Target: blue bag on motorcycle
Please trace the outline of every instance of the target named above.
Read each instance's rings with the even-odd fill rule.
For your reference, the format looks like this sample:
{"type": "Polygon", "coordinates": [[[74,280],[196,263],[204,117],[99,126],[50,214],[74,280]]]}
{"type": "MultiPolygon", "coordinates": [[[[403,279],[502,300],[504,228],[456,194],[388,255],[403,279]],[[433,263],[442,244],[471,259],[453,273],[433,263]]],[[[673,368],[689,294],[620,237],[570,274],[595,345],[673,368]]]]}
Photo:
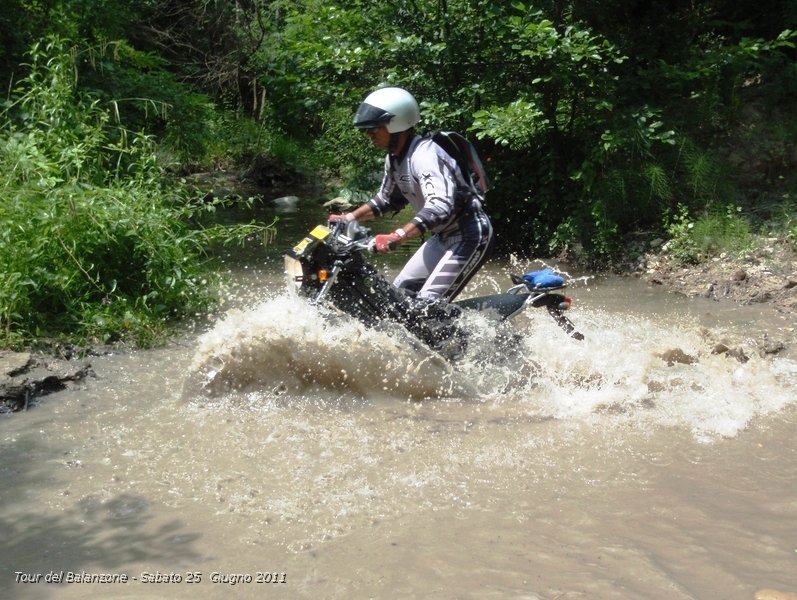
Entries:
{"type": "Polygon", "coordinates": [[[563,287],[565,284],[565,279],[562,277],[554,273],[552,269],[546,267],[545,269],[526,273],[522,277],[523,281],[527,283],[531,288],[536,289],[554,288],[563,287]]]}

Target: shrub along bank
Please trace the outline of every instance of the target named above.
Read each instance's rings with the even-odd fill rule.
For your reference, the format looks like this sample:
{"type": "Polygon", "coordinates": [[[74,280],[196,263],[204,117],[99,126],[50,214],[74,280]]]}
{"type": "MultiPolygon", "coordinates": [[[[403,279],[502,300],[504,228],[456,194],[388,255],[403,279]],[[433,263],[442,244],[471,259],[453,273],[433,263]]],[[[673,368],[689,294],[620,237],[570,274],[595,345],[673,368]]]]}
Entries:
{"type": "Polygon", "coordinates": [[[38,339],[64,337],[94,343],[122,341],[143,347],[155,343],[178,319],[206,309],[213,300],[205,250],[213,241],[269,232],[267,227],[254,224],[231,231],[199,227],[196,218],[216,205],[194,202],[179,182],[164,177],[153,138],[127,129],[106,106],[77,92],[75,56],[57,42],[34,46],[29,75],[16,87],[16,99],[3,111],[0,147],[0,346],[17,347],[38,339]]]}

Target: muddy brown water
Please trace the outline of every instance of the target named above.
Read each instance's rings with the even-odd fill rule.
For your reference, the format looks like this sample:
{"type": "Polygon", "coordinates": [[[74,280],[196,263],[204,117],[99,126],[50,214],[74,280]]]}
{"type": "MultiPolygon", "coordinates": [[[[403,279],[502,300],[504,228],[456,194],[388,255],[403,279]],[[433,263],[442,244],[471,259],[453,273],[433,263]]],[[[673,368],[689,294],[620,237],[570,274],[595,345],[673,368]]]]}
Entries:
{"type": "MultiPolygon", "coordinates": [[[[226,311],[164,349],[106,356],[92,360],[97,377],[79,389],[52,395],[31,410],[0,421],[0,598],[322,598],[751,599],[762,587],[797,592],[797,361],[792,347],[777,355],[759,356],[755,342],[765,334],[794,343],[794,323],[769,307],[740,307],[672,296],[635,279],[607,277],[574,283],[571,316],[587,337],[582,343],[566,338],[543,313],[528,312],[513,324],[523,337],[519,360],[503,365],[490,343],[495,329],[475,317],[469,325],[477,334],[473,355],[455,369],[384,331],[367,330],[345,318],[330,322],[288,291],[281,273],[280,244],[286,247],[310,219],[289,215],[275,244],[258,262],[234,260],[226,311]],[[711,352],[720,340],[745,352],[748,362],[711,352]],[[695,360],[667,363],[674,349],[695,360]]],[[[496,260],[475,279],[471,294],[498,289],[520,265],[496,260]]]]}

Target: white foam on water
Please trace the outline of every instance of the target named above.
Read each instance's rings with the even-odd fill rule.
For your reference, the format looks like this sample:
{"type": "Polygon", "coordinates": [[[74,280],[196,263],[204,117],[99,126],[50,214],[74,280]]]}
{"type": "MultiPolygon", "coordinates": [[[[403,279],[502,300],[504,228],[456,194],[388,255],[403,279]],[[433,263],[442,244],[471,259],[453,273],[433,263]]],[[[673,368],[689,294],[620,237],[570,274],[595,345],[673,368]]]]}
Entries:
{"type": "Polygon", "coordinates": [[[578,322],[587,339],[579,342],[562,336],[554,324],[540,313],[532,314],[533,323],[524,339],[524,354],[536,363],[534,378],[512,391],[504,401],[524,402],[535,410],[558,419],[592,419],[599,416],[633,421],[638,424],[688,428],[700,440],[735,436],[755,418],[779,411],[797,400],[797,362],[775,357],[760,357],[755,347],[740,347],[747,360],[742,362],[729,353],[715,354],[716,340],[711,333],[688,323],[679,326],[661,325],[652,320],[624,315],[620,318],[596,310],[579,312],[578,322]]]}
{"type": "Polygon", "coordinates": [[[506,413],[530,415],[534,418],[599,422],[630,421],[641,427],[687,427],[697,439],[708,441],[717,437],[734,437],[754,419],[782,409],[797,399],[797,365],[791,360],[759,356],[754,349],[746,349],[747,362],[741,362],[729,354],[712,354],[716,339],[690,323],[674,326],[627,314],[621,317],[593,309],[580,310],[575,318],[586,339],[579,341],[566,336],[543,311],[529,311],[509,325],[508,331],[517,334],[514,348],[497,339],[503,330],[479,314],[467,316],[465,326],[471,334],[467,356],[453,364],[428,351],[397,328],[367,328],[348,316],[322,311],[300,298],[286,293],[266,300],[247,310],[231,310],[213,329],[200,338],[189,376],[188,394],[218,399],[233,394],[254,394],[261,403],[275,398],[348,396],[369,400],[407,400],[455,398],[501,406],[506,413]]]}
{"type": "Polygon", "coordinates": [[[300,298],[282,295],[264,301],[248,310],[232,310],[210,331],[201,337],[190,370],[188,390],[212,397],[232,392],[265,391],[281,394],[306,394],[313,391],[345,391],[364,398],[377,396],[418,399],[431,397],[456,396],[469,393],[467,382],[451,365],[436,355],[412,344],[406,333],[395,328],[370,329],[348,316],[322,311],[300,298]]]}

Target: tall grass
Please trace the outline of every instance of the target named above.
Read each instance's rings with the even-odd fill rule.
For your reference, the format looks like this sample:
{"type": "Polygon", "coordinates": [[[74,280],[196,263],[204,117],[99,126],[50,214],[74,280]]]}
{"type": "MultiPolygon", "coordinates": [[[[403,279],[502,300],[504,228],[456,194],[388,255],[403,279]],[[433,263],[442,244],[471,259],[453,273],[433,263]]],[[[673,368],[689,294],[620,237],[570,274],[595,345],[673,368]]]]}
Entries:
{"type": "Polygon", "coordinates": [[[163,178],[157,162],[157,148],[153,138],[124,129],[110,109],[77,92],[74,53],[55,40],[33,47],[29,75],[15,88],[15,96],[0,116],[0,346],[19,346],[38,338],[61,337],[90,342],[124,341],[137,345],[151,345],[178,319],[206,308],[213,299],[205,268],[204,245],[219,232],[190,226],[196,212],[207,208],[190,202],[186,192],[163,178]]]}
{"type": "Polygon", "coordinates": [[[665,228],[670,238],[666,245],[666,249],[674,259],[683,264],[695,264],[724,253],[739,255],[749,250],[752,244],[752,239],[748,223],[742,215],[740,207],[731,206],[706,212],[697,218],[691,218],[686,206],[680,205],[678,214],[668,220],[665,224],[665,228]]]}

